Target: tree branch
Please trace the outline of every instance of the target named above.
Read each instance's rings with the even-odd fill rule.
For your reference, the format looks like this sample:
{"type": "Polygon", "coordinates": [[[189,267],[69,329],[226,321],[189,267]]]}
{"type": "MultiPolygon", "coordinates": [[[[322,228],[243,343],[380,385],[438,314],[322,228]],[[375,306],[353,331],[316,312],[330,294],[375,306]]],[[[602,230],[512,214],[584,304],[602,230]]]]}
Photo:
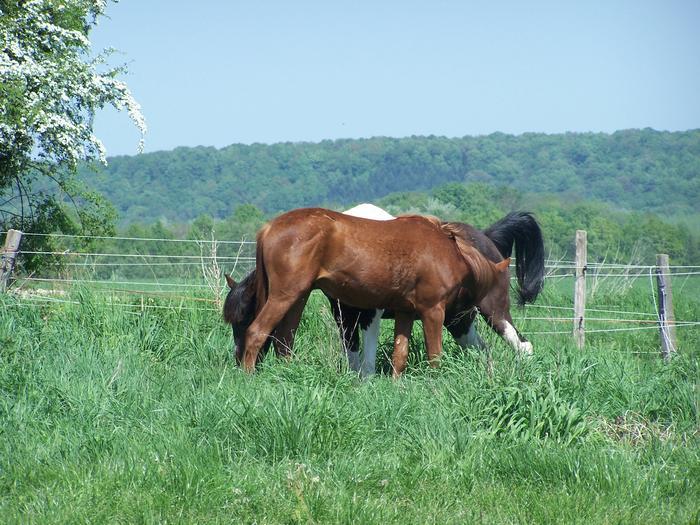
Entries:
{"type": "Polygon", "coordinates": [[[84,225],[81,218],[78,205],[72,195],[68,191],[65,187],[63,183],[57,178],[43,165],[30,162],[29,165],[41,173],[45,176],[51,179],[59,188],[70,200],[72,204],[75,209],[78,220],[82,229],[84,229],[84,225]]]}

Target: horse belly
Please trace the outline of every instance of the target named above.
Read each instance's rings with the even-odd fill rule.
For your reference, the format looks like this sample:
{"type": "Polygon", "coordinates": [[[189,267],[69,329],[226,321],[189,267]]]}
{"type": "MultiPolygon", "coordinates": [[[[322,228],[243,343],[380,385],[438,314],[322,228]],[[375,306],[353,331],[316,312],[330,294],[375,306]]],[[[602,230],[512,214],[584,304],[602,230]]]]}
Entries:
{"type": "Polygon", "coordinates": [[[325,272],[316,280],[315,287],[319,288],[332,298],[354,307],[364,309],[376,309],[413,310],[415,306],[413,299],[414,285],[398,282],[389,275],[385,275],[378,279],[367,276],[357,275],[349,275],[344,272],[325,272]]]}

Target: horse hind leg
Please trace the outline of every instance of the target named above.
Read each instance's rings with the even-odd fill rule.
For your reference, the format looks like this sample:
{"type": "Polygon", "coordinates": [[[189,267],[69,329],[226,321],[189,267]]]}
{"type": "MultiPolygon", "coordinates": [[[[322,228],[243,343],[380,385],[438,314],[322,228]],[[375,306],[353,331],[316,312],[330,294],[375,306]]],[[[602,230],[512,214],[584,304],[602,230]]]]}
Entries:
{"type": "Polygon", "coordinates": [[[514,326],[510,314],[496,317],[485,317],[488,323],[496,333],[500,336],[519,354],[529,356],[533,355],[533,348],[532,343],[523,337],[514,326]]]}
{"type": "Polygon", "coordinates": [[[400,377],[406,367],[408,355],[408,345],[413,324],[413,315],[396,312],[395,317],[395,328],[394,347],[392,357],[393,378],[396,379],[400,377]]]}
{"type": "Polygon", "coordinates": [[[501,321],[503,330],[502,337],[509,342],[514,349],[522,355],[531,356],[533,353],[532,343],[524,338],[517,330],[512,323],[507,320],[501,321]]]}

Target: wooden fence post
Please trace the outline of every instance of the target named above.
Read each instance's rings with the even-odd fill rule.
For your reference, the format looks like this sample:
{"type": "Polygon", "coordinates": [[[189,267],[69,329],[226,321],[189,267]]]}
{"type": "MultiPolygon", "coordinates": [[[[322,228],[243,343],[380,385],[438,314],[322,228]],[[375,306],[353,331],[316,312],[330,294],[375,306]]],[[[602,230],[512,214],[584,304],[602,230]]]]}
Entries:
{"type": "Polygon", "coordinates": [[[584,346],[585,340],[585,315],[586,283],[585,276],[587,269],[587,232],[584,230],[576,230],[576,236],[575,285],[574,308],[574,336],[577,347],[581,350],[584,346]]]}
{"type": "Polygon", "coordinates": [[[7,233],[0,261],[0,292],[6,292],[8,282],[13,270],[16,256],[22,236],[22,232],[11,228],[7,233]]]}
{"type": "Polygon", "coordinates": [[[658,305],[658,314],[661,344],[661,350],[663,358],[668,360],[676,350],[677,344],[675,329],[675,321],[673,308],[671,282],[669,264],[669,256],[666,254],[657,254],[656,265],[657,284],[659,300],[658,305]]]}

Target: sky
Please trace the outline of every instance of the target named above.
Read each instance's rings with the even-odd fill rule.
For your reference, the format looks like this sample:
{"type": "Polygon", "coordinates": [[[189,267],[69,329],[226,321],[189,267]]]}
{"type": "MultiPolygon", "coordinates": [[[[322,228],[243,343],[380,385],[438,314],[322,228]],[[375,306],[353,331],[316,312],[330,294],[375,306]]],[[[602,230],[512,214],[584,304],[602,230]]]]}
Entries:
{"type": "MultiPolygon", "coordinates": [[[[169,150],[179,146],[225,146],[235,143],[320,141],[326,139],[423,135],[458,137],[493,133],[612,131],[645,127],[673,131],[700,128],[700,0],[575,1],[414,1],[410,0],[240,1],[123,0],[110,6],[91,35],[94,51],[113,46],[119,50],[112,63],[127,63],[130,72],[123,77],[141,105],[149,128],[145,141],[145,151],[169,150]]],[[[106,109],[97,115],[94,128],[111,155],[135,154],[140,136],[125,114],[106,109]]]]}

